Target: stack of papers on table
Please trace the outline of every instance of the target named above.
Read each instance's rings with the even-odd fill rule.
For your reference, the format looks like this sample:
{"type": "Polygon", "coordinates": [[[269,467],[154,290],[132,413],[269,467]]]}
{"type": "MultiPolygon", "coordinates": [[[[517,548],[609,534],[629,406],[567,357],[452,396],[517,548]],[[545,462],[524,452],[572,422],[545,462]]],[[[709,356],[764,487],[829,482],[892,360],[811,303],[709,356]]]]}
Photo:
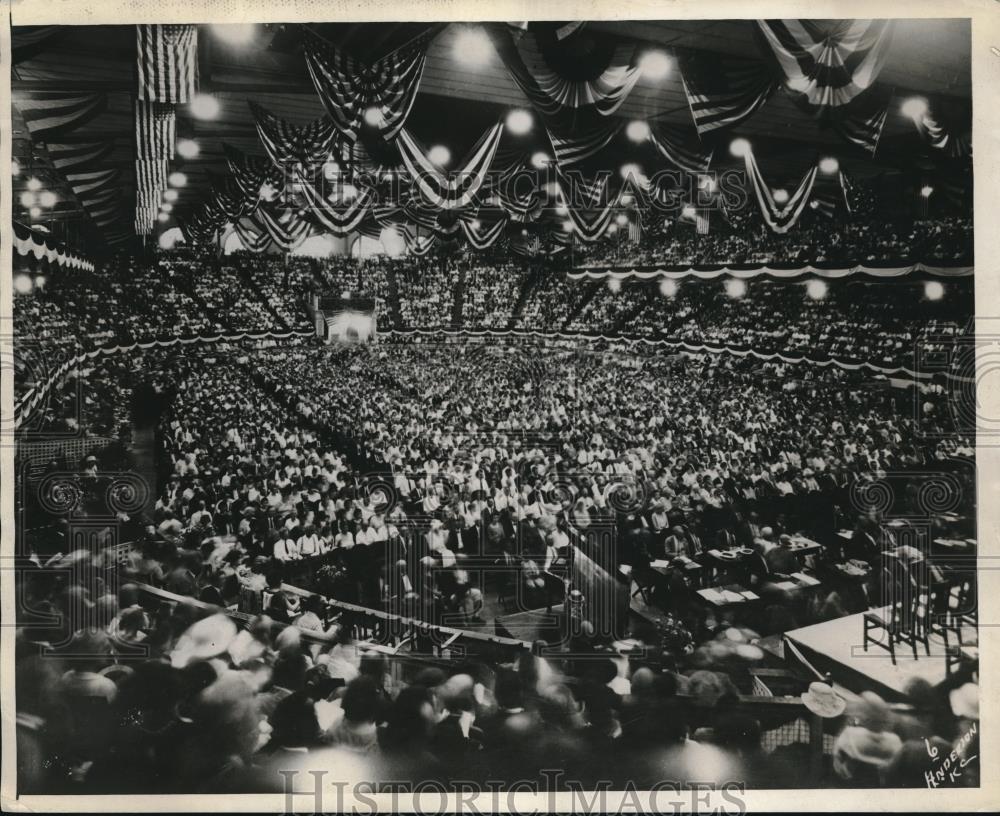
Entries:
{"type": "Polygon", "coordinates": [[[782,590],[793,590],[797,588],[797,586],[794,582],[790,581],[782,581],[780,582],[775,582],[774,586],[782,590]]]}
{"type": "Polygon", "coordinates": [[[741,593],[728,590],[723,590],[722,595],[725,601],[729,603],[736,603],[745,600],[741,593]]]}
{"type": "Polygon", "coordinates": [[[651,567],[656,568],[667,568],[670,562],[667,560],[654,560],[650,562],[651,567]]]}
{"type": "Polygon", "coordinates": [[[746,590],[741,593],[744,599],[749,600],[755,600],[760,599],[758,595],[752,591],[746,590]]]}
{"type": "Polygon", "coordinates": [[[819,585],[820,581],[814,577],[804,574],[806,573],[799,572],[793,573],[792,577],[796,579],[801,585],[812,586],[819,585]]]}
{"type": "Polygon", "coordinates": [[[707,600],[713,603],[722,603],[724,599],[723,595],[717,590],[713,588],[698,590],[698,594],[707,600]]]}

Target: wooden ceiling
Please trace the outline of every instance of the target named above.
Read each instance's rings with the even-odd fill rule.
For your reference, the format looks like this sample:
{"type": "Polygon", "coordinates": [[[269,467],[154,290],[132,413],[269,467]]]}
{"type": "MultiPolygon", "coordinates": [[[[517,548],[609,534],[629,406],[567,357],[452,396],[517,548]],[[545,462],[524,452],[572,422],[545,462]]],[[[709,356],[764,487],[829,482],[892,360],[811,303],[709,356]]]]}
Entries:
{"type": "MultiPolygon", "coordinates": [[[[254,155],[263,155],[247,103],[250,99],[297,125],[325,115],[305,68],[298,24],[258,25],[252,43],[234,47],[214,35],[210,26],[203,26],[199,38],[200,91],[213,94],[221,104],[220,114],[212,121],[195,120],[187,106],[178,107],[178,135],[197,139],[201,153],[193,160],[176,159],[171,168],[186,172],[190,183],[182,190],[174,212],[179,213],[203,200],[210,174],[225,175],[222,142],[254,155]]],[[[34,144],[17,111],[18,100],[37,92],[104,92],[109,100],[105,111],[58,141],[110,141],[115,147],[103,166],[119,166],[123,171],[123,201],[133,194],[134,148],[132,105],[136,87],[134,26],[72,26],[60,32],[48,48],[17,63],[12,70],[14,156],[60,196],[61,203],[52,213],[52,220],[87,219],[67,186],[47,163],[44,145],[34,144]]],[[[420,90],[407,126],[427,144],[442,142],[459,156],[508,108],[528,104],[495,53],[484,64],[469,68],[456,59],[455,42],[462,24],[365,24],[310,25],[316,34],[366,60],[376,59],[426,33],[433,35],[420,90]]],[[[778,93],[732,134],[753,138],[763,170],[792,178],[823,147],[840,156],[848,168],[863,175],[894,167],[898,157],[892,143],[914,137],[912,122],[894,110],[887,119],[877,160],[853,158],[839,138],[802,113],[785,95],[778,93]]],[[[895,105],[912,92],[970,102],[970,22],[959,19],[898,20],[892,49],[878,81],[896,88],[895,105]]],[[[761,56],[752,20],[723,21],[624,21],[588,23],[588,29],[661,47],[695,49],[712,53],[761,56]]],[[[690,125],[691,120],[680,77],[676,71],[662,81],[640,80],[617,114],[624,118],[651,118],[690,125]]],[[[545,146],[544,134],[534,133],[525,138],[527,149],[545,146]]],[[[24,172],[15,182],[15,197],[27,176],[24,172]]],[[[716,156],[717,166],[724,166],[729,156],[716,156]]]]}

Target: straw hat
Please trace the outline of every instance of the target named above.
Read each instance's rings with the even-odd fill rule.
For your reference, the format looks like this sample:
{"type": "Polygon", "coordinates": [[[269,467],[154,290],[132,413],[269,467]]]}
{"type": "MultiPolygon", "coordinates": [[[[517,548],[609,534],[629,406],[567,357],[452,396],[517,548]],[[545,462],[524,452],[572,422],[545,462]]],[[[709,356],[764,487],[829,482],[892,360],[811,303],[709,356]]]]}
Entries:
{"type": "Polygon", "coordinates": [[[956,717],[979,720],[979,686],[971,682],[949,692],[949,699],[952,710],[956,717]]]}
{"type": "Polygon", "coordinates": [[[823,718],[834,718],[841,715],[847,706],[844,699],[838,695],[830,685],[818,681],[810,684],[808,690],[801,695],[802,702],[811,712],[823,718]]]}
{"type": "Polygon", "coordinates": [[[237,626],[223,614],[217,614],[196,622],[183,633],[171,654],[171,663],[176,668],[183,668],[192,662],[199,660],[207,660],[221,655],[227,651],[237,634],[237,626]]]}

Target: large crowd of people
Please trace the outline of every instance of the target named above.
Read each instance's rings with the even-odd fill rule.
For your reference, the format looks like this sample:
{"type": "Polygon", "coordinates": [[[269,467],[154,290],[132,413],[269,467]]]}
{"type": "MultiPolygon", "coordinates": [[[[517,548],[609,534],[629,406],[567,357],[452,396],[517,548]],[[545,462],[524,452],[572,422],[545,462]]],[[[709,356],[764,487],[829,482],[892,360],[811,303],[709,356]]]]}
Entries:
{"type": "MultiPolygon", "coordinates": [[[[277,770],[354,766],[365,780],[532,779],[551,765],[585,786],[630,782],[641,789],[664,777],[691,778],[706,767],[756,788],[803,785],[794,746],[778,747],[764,735],[780,725],[740,704],[765,656],[759,638],[867,608],[880,582],[847,580],[837,569],[875,570],[913,547],[887,538],[881,513],[922,509],[917,490],[900,490],[893,508],[858,506],[865,483],[950,462],[962,491],[962,521],[937,520],[953,536],[972,532],[971,441],[952,434],[938,397],[928,393],[922,423],[910,413],[910,396],[867,390],[854,375],[714,358],[684,361],[578,349],[539,351],[400,343],[378,347],[274,349],[225,357],[184,355],[159,363],[170,372],[169,407],[160,421],[161,477],[155,508],[119,514],[135,542],[111,583],[106,555],[73,551],[46,529],[31,536],[25,594],[33,610],[89,609],[87,627],[71,614],[19,632],[19,762],[27,789],[130,792],[283,790],[277,770]],[[640,636],[652,648],[630,658],[609,636],[584,625],[565,648],[497,661],[474,657],[395,676],[377,651],[355,642],[350,618],[287,585],[313,587],[329,598],[424,619],[480,626],[511,587],[540,607],[551,603],[552,583],[573,609],[570,563],[579,549],[613,574],[625,570],[667,623],[640,636]],[[753,588],[763,603],[749,618],[707,609],[694,596],[700,584],[735,581],[753,588]],[[707,554],[731,544],[750,549],[759,561],[713,568],[707,554]],[[247,593],[260,599],[255,618],[242,633],[219,609],[240,607],[247,593]],[[807,569],[823,580],[819,593],[785,586],[791,574],[807,569]],[[791,541],[803,534],[821,546],[807,562],[796,557],[791,541]],[[605,526],[618,532],[611,547],[588,544],[587,531],[605,526]],[[151,602],[138,585],[160,587],[177,601],[151,602]],[[503,564],[507,571],[476,573],[481,563],[503,564]],[[690,577],[691,564],[704,569],[705,581],[690,577]],[[52,642],[65,658],[40,654],[52,642]]],[[[847,700],[821,682],[802,698],[825,712],[829,744],[819,785],[924,785],[924,741],[974,756],[979,692],[967,668],[936,688],[913,683],[913,705],[891,707],[873,693],[847,700]]],[[[86,509],[107,493],[87,467],[77,481],[86,509]]]]}
{"type": "Polygon", "coordinates": [[[648,218],[643,221],[644,234],[638,243],[628,240],[621,229],[593,244],[585,245],[573,254],[579,265],[615,264],[676,266],[730,263],[755,264],[823,263],[866,264],[920,262],[945,265],[970,263],[972,258],[972,219],[955,215],[907,222],[880,223],[873,219],[858,219],[851,221],[833,221],[816,214],[785,234],[774,233],[758,220],[725,216],[719,209],[709,213],[710,229],[707,234],[697,233],[694,221],[668,219],[663,223],[648,218]]]}
{"type": "MultiPolygon", "coordinates": [[[[22,355],[15,371],[19,396],[46,378],[55,357],[148,339],[266,330],[296,337],[96,354],[52,389],[30,426],[35,432],[99,437],[116,443],[91,455],[35,463],[33,480],[60,477],[58,491],[18,497],[26,550],[18,577],[26,608],[17,636],[18,766],[23,789],[52,792],[197,792],[283,790],[282,770],[341,769],[371,783],[535,778],[548,767],[581,784],[646,787],[665,778],[741,779],[750,787],[926,786],[927,744],[970,760],[965,776],[936,784],[977,784],[978,670],[964,656],[942,684],[910,683],[905,706],[812,681],[808,667],[787,673],[803,710],[784,720],[746,703],[759,689],[754,671],[779,659],[766,646],[790,630],[877,608],[887,601],[885,575],[896,569],[938,613],[975,591],[975,573],[932,541],[975,548],[974,440],[956,427],[941,384],[907,389],[873,387],[869,372],[731,354],[680,354],[613,340],[616,335],[910,366],[920,336],[958,333],[972,311],[972,286],[956,278],[930,298],[921,282],[749,280],[614,281],[570,277],[570,269],[463,253],[357,259],[207,254],[182,250],[72,274],[58,272],[15,299],[15,332],[39,351],[22,355]],[[402,671],[363,637],[351,604],[394,616],[518,638],[517,609],[558,609],[554,631],[536,630],[531,650],[433,660],[415,634],[402,671]],[[308,335],[310,297],[373,297],[381,330],[420,328],[518,329],[605,336],[525,345],[415,340],[390,334],[372,346],[326,346],[308,335]],[[130,434],[137,423],[156,427],[149,500],[128,504],[104,475],[136,465],[130,434]],[[603,629],[587,590],[603,581],[648,617],[603,629]],[[821,766],[806,780],[799,760],[809,737],[802,711],[819,715],[825,735],[821,766]],[[927,472],[944,473],[956,500],[943,511],[920,485],[927,472]],[[755,599],[744,607],[708,602],[703,592],[733,593],[755,599]],[[97,529],[94,547],[74,547],[73,522],[97,529]],[[897,519],[928,516],[929,537],[897,519]]],[[[847,260],[840,245],[860,248],[866,260],[923,255],[958,262],[964,225],[945,221],[865,238],[857,225],[829,235],[802,232],[780,250],[761,239],[770,260],[847,260]]],[[[648,243],[659,264],[698,262],[701,257],[678,227],[648,243]]],[[[711,253],[756,258],[731,232],[720,231],[711,253]]]]}

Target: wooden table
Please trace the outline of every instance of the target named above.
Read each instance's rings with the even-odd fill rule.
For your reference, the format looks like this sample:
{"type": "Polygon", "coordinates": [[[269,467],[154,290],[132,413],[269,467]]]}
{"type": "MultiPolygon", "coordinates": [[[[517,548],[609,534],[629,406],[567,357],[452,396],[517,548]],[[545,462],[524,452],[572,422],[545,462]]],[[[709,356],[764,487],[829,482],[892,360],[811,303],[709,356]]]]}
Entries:
{"type": "Polygon", "coordinates": [[[717,608],[723,608],[738,605],[749,605],[760,601],[759,595],[737,584],[732,584],[717,587],[713,587],[697,590],[697,594],[707,603],[717,608]]]}

